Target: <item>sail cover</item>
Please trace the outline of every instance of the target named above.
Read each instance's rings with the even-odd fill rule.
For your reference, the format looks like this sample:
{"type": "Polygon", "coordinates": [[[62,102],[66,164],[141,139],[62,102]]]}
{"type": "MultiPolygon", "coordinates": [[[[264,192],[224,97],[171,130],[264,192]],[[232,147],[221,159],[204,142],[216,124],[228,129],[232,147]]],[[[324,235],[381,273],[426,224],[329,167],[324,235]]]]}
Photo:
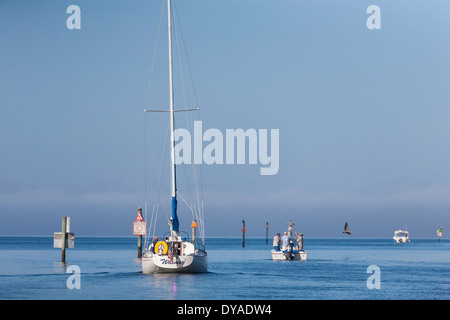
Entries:
{"type": "Polygon", "coordinates": [[[172,211],[173,227],[173,231],[179,232],[179,221],[177,215],[177,202],[176,197],[172,197],[172,211]]]}

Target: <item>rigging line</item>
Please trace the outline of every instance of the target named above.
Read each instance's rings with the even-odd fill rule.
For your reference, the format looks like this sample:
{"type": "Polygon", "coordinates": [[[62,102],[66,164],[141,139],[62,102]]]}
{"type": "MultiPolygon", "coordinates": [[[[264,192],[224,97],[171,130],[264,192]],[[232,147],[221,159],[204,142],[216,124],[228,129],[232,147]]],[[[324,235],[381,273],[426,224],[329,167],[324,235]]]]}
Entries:
{"type": "MultiPolygon", "coordinates": [[[[195,206],[189,205],[188,201],[184,198],[182,193],[180,193],[180,189],[182,189],[186,191],[189,199],[192,199],[192,187],[189,183],[191,179],[189,179],[185,166],[181,166],[181,171],[183,172],[184,178],[183,182],[185,182],[184,189],[182,185],[181,188],[177,188],[177,195],[178,197],[179,195],[183,202],[189,210],[191,213],[194,219],[195,219],[196,215],[196,210],[195,206]]],[[[190,200],[191,204],[193,202],[190,200]]],[[[181,182],[180,180],[177,181],[181,182]]],[[[180,168],[179,165],[178,168],[180,168]]]]}
{"type": "Polygon", "coordinates": [[[188,204],[184,198],[181,193],[177,192],[179,193],[176,195],[180,196],[180,197],[183,201],[187,207],[188,207],[191,212],[193,217],[195,217],[195,212],[193,208],[192,210],[192,207],[188,204]]]}
{"type": "MultiPolygon", "coordinates": [[[[147,205],[145,202],[144,210],[145,214],[144,212],[145,219],[144,217],[144,221],[146,224],[148,220],[147,219],[147,205]]],[[[144,251],[147,246],[147,237],[144,237],[144,251]]]]}
{"type": "MultiPolygon", "coordinates": [[[[161,201],[162,197],[162,187],[161,189],[162,183],[162,176],[161,176],[159,175],[158,170],[156,166],[157,161],[156,163],[155,156],[153,151],[152,149],[151,155],[152,153],[152,158],[154,166],[155,174],[157,179],[158,185],[159,197],[157,194],[156,197],[158,203],[161,201]]],[[[159,172],[162,174],[165,162],[164,160],[166,156],[167,152],[167,143],[169,132],[169,126],[168,124],[167,128],[164,148],[162,153],[161,168],[159,172]]],[[[168,212],[166,205],[166,204],[163,200],[163,206],[165,214],[166,214],[166,218],[169,219],[168,212]]]]}
{"type": "MultiPolygon", "coordinates": [[[[204,244],[204,224],[203,203],[203,189],[200,194],[199,190],[196,171],[194,162],[192,161],[192,168],[193,176],[195,191],[195,196],[198,210],[198,214],[194,213],[199,219],[203,227],[203,232],[201,232],[203,246],[204,244]],[[202,207],[200,207],[200,202],[202,203],[202,207]]],[[[181,36],[188,67],[190,77],[194,93],[196,104],[198,107],[198,99],[196,90],[189,61],[189,57],[187,53],[187,49],[185,43],[180,20],[177,9],[175,1],[174,3],[175,12],[179,26],[181,36]]],[[[184,102],[186,107],[186,98],[183,78],[180,59],[181,55],[179,51],[178,36],[178,32],[175,32],[177,48],[179,65],[181,77],[183,93],[184,102]]],[[[189,119],[187,114],[186,117],[186,122],[189,131],[189,119]]],[[[202,171],[200,167],[200,176],[201,180],[202,180],[202,171]]],[[[203,181],[201,181],[200,180],[201,188],[203,187],[203,181]]],[[[191,193],[189,193],[192,200],[193,198],[191,193]]],[[[192,160],[192,154],[190,159],[192,160]]],[[[172,20],[175,21],[175,19],[172,20]]],[[[175,31],[175,25],[174,28],[175,31]]]]}
{"type": "MultiPolygon", "coordinates": [[[[162,0],[161,10],[160,17],[158,25],[156,38],[154,52],[152,62],[148,87],[147,97],[147,101],[151,100],[150,99],[151,86],[155,64],[160,32],[163,14],[164,12],[164,6],[165,0],[162,0]]],[[[148,195],[147,186],[148,171],[147,166],[147,122],[146,117],[144,117],[145,126],[144,151],[144,192],[145,212],[145,216],[147,216],[147,193],[148,195]]],[[[152,157],[154,161],[154,155],[152,152],[152,157]]],[[[167,216],[167,209],[166,214],[167,216]]],[[[158,178],[159,181],[159,175],[158,178]]]]}
{"type": "Polygon", "coordinates": [[[154,225],[153,235],[155,235],[156,231],[157,220],[158,216],[159,207],[159,203],[157,203],[156,206],[155,216],[154,225]]]}
{"type": "Polygon", "coordinates": [[[181,65],[181,57],[179,48],[178,37],[178,33],[176,29],[176,24],[174,23],[173,29],[175,36],[177,52],[178,64],[179,66],[180,78],[182,90],[183,99],[184,103],[184,107],[187,109],[186,97],[185,90],[183,73],[181,65]]]}
{"type": "MultiPolygon", "coordinates": [[[[201,231],[202,236],[202,240],[203,250],[205,247],[205,232],[204,225],[204,221],[202,218],[201,223],[202,228],[201,231]]],[[[201,210],[203,216],[203,202],[202,200],[202,205],[201,210]]]]}
{"type": "Polygon", "coordinates": [[[157,203],[156,202],[153,206],[152,216],[153,215],[152,221],[152,225],[151,227],[153,228],[152,235],[152,241],[155,234],[156,225],[158,214],[158,208],[159,204],[157,203]]]}
{"type": "Polygon", "coordinates": [[[150,223],[148,224],[148,228],[146,234],[147,237],[146,242],[146,247],[144,248],[147,248],[147,244],[149,243],[149,239],[151,235],[153,241],[154,234],[154,230],[153,233],[151,231],[154,226],[155,216],[155,204],[153,204],[152,211],[151,220],[150,218],[150,223]]]}
{"type": "MultiPolygon", "coordinates": [[[[197,92],[193,78],[192,71],[190,64],[189,56],[187,52],[187,47],[185,43],[184,37],[181,24],[181,20],[178,13],[177,6],[175,1],[173,1],[174,5],[175,12],[177,19],[179,27],[182,42],[184,51],[186,58],[189,74],[194,94],[195,102],[198,109],[199,115],[200,118],[200,111],[198,99],[197,92]]],[[[195,192],[197,200],[197,205],[200,212],[200,202],[203,198],[203,175],[201,165],[199,170],[200,172],[200,193],[197,183],[197,177],[196,173],[195,166],[193,159],[191,159],[194,183],[195,187],[195,192]]],[[[187,122],[188,124],[188,115],[186,115],[187,122]]],[[[178,36],[177,39],[178,42],[178,36]]]]}
{"type": "MultiPolygon", "coordinates": [[[[195,102],[198,109],[198,119],[201,119],[200,114],[201,116],[199,105],[196,87],[195,88],[195,83],[193,77],[186,45],[185,42],[180,19],[178,13],[177,8],[175,3],[175,13],[177,16],[180,32],[182,42],[188,68],[190,78],[194,94],[195,102]]],[[[202,169],[201,165],[199,169],[200,173],[200,193],[197,183],[198,181],[195,166],[194,164],[192,167],[197,200],[197,204],[200,212],[200,199],[203,199],[203,188],[202,169]]],[[[192,163],[194,163],[193,160],[192,158],[192,163]]]]}
{"type": "MultiPolygon", "coordinates": [[[[160,173],[161,171],[161,176],[159,176],[157,172],[158,178],[159,198],[158,203],[160,202],[163,195],[162,188],[162,182],[163,170],[165,166],[165,161],[164,161],[166,157],[168,147],[168,143],[167,143],[169,135],[170,127],[170,122],[167,127],[164,150],[161,161],[161,166],[160,173]]],[[[162,201],[165,214],[166,214],[166,219],[169,220],[169,216],[167,208],[166,203],[165,201],[162,201]]]]}
{"type": "Polygon", "coordinates": [[[152,218],[152,225],[150,227],[150,232],[153,227],[152,236],[152,240],[155,235],[155,231],[157,218],[158,212],[158,205],[157,203],[153,205],[152,218]]]}
{"type": "MultiPolygon", "coordinates": [[[[174,26],[174,31],[176,40],[176,44],[178,57],[178,62],[180,71],[180,75],[181,83],[182,87],[183,97],[185,108],[187,108],[186,96],[185,91],[184,78],[182,69],[181,64],[181,60],[180,47],[178,39],[178,32],[175,32],[175,24],[174,26]]],[[[182,33],[181,22],[179,18],[175,2],[174,1],[174,6],[177,20],[173,19],[174,21],[178,21],[179,28],[181,36],[182,36],[183,46],[186,57],[187,62],[189,67],[189,64],[187,50],[184,41],[182,33]]],[[[192,85],[193,85],[195,98],[197,107],[198,107],[198,100],[196,97],[194,82],[193,83],[192,73],[191,75],[191,81],[192,85]]],[[[186,114],[186,121],[188,129],[189,130],[190,130],[189,125],[189,116],[187,112],[186,114]]]]}
{"type": "MultiPolygon", "coordinates": [[[[150,94],[153,74],[156,58],[157,49],[159,41],[160,30],[164,9],[164,5],[165,1],[163,0],[162,3],[160,17],[158,26],[154,52],[153,57],[151,69],[149,82],[148,89],[148,93],[147,100],[151,99],[150,98],[150,94]]],[[[147,133],[147,122],[144,116],[145,126],[145,152],[144,156],[145,166],[145,187],[144,185],[145,193],[145,204],[147,204],[147,147],[146,149],[147,143],[147,139],[146,141],[147,133]]],[[[159,182],[159,186],[161,186],[159,175],[157,173],[157,177],[159,182]]],[[[166,207],[164,207],[167,218],[168,216],[166,207]]],[[[152,151],[152,157],[154,161],[154,155],[152,151]]],[[[156,163],[155,160],[154,163],[156,163]]],[[[156,167],[155,170],[156,172],[156,167]]]]}
{"type": "Polygon", "coordinates": [[[145,216],[147,216],[147,126],[146,113],[144,113],[144,194],[145,216]]]}
{"type": "Polygon", "coordinates": [[[186,47],[182,30],[181,21],[178,14],[176,3],[177,2],[173,1],[175,10],[174,10],[177,17],[178,22],[180,29],[180,33],[186,57],[188,68],[191,80],[192,85],[193,87],[194,95],[196,102],[197,107],[198,105],[198,100],[194,82],[188,56],[186,47]]]}
{"type": "MultiPolygon", "coordinates": [[[[178,34],[176,26],[174,16],[173,18],[174,24],[173,29],[175,36],[175,42],[177,51],[177,55],[178,65],[180,75],[180,79],[182,91],[183,100],[185,109],[187,109],[186,92],[184,83],[184,79],[182,66],[181,61],[181,57],[178,38],[178,34]]],[[[193,199],[192,192],[192,187],[190,181],[187,176],[187,170],[183,167],[183,171],[185,179],[187,192],[188,194],[189,199],[193,199]]],[[[189,132],[190,132],[188,113],[186,111],[186,125],[189,132]]]]}
{"type": "MultiPolygon", "coordinates": [[[[144,135],[144,207],[145,221],[149,221],[147,220],[148,214],[148,208],[147,193],[148,195],[147,188],[147,180],[148,176],[147,167],[147,122],[146,115],[144,115],[144,124],[145,130],[144,135]]],[[[154,204],[153,207],[152,214],[149,226],[149,231],[151,227],[154,217],[154,204]]],[[[147,248],[148,238],[151,232],[147,232],[147,235],[144,244],[144,248],[147,248]]]]}
{"type": "MultiPolygon", "coordinates": [[[[181,22],[178,13],[175,1],[174,0],[174,5],[175,11],[174,9],[176,15],[182,40],[184,50],[186,57],[188,68],[190,75],[192,85],[197,106],[199,105],[196,91],[188,56],[181,25],[181,22]]],[[[200,195],[198,186],[197,181],[197,176],[194,163],[191,158],[192,167],[195,192],[195,196],[197,204],[198,209],[200,210],[200,195]]],[[[185,108],[187,107],[186,104],[185,90],[183,78],[182,73],[180,57],[181,55],[179,51],[178,36],[178,32],[176,32],[175,35],[177,47],[179,66],[181,77],[181,79],[185,108]]],[[[189,132],[190,130],[188,116],[186,112],[186,122],[189,132]]],[[[191,194],[191,199],[195,199],[192,196],[191,194]]],[[[175,25],[174,30],[175,32],[175,25]]]]}
{"type": "Polygon", "coordinates": [[[152,211],[152,215],[149,225],[148,230],[148,234],[147,236],[149,241],[150,235],[153,237],[154,236],[154,232],[152,232],[152,228],[154,227],[155,213],[155,208],[156,204],[153,204],[152,211]]]}
{"type": "Polygon", "coordinates": [[[150,98],[150,92],[152,80],[152,76],[153,74],[156,57],[157,48],[159,39],[160,29],[161,24],[163,15],[164,7],[164,3],[165,1],[163,0],[162,3],[161,12],[158,26],[157,33],[156,41],[155,46],[150,75],[149,83],[148,88],[148,93],[147,98],[148,102],[150,98]]]}
{"type": "MultiPolygon", "coordinates": [[[[191,195],[193,194],[192,190],[193,190],[192,186],[190,182],[191,179],[189,179],[185,166],[179,166],[176,168],[180,168],[183,173],[184,178],[185,188],[189,199],[192,203],[193,196],[191,195]]],[[[177,194],[179,194],[178,189],[180,188],[177,188],[177,194]]],[[[183,201],[187,204],[187,203],[183,198],[183,201]]],[[[192,208],[188,208],[192,211],[193,211],[192,208]]],[[[176,119],[174,119],[175,124],[176,123],[176,119]]],[[[181,181],[179,180],[178,180],[179,182],[181,181]]],[[[186,206],[190,207],[189,206],[189,205],[186,206]]],[[[188,126],[189,128],[189,125],[188,126]]],[[[179,173],[179,170],[178,171],[179,173]]]]}

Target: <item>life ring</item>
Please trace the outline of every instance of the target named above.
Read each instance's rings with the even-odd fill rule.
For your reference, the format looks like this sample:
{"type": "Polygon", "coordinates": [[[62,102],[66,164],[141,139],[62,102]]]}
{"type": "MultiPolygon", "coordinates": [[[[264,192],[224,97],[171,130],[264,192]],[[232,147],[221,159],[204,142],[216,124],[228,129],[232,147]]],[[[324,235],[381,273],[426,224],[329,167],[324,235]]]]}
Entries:
{"type": "Polygon", "coordinates": [[[168,248],[168,246],[166,242],[164,241],[160,241],[155,244],[155,253],[159,253],[159,248],[162,244],[163,248],[163,250],[162,254],[167,254],[168,248]]]}

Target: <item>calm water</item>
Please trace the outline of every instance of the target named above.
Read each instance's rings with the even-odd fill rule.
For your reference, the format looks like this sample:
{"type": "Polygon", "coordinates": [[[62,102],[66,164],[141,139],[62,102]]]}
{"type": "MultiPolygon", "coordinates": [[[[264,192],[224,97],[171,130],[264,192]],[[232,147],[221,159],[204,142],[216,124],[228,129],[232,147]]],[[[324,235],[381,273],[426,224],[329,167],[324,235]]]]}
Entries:
{"type": "Polygon", "coordinates": [[[125,238],[76,237],[75,248],[67,250],[67,266],[60,264],[61,249],[53,249],[53,239],[49,237],[0,237],[0,299],[120,299],[241,300],[330,299],[334,300],[363,299],[399,299],[403,300],[422,299],[450,299],[450,240],[441,240],[440,244],[434,239],[413,239],[410,244],[394,244],[392,239],[311,239],[305,238],[304,244],[308,254],[308,262],[272,261],[270,256],[271,240],[267,246],[264,239],[246,239],[245,249],[241,245],[241,239],[210,238],[206,242],[209,259],[209,272],[205,274],[153,275],[142,274],[140,262],[137,258],[137,238],[125,238]],[[81,289],[68,289],[66,283],[71,274],[65,272],[69,265],[77,265],[81,272],[81,289]],[[366,269],[371,265],[377,265],[380,269],[381,289],[368,289],[366,282],[371,275],[366,269]]]}

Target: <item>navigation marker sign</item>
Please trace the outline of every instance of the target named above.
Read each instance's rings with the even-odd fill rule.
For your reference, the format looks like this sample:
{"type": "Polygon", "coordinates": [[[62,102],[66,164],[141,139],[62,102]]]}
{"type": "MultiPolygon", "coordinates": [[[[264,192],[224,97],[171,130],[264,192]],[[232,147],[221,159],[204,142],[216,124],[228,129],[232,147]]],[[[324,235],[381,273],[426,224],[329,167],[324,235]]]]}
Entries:
{"type": "Polygon", "coordinates": [[[133,234],[136,235],[145,235],[146,233],[146,223],[144,222],[139,221],[135,221],[133,224],[133,234]]]}

